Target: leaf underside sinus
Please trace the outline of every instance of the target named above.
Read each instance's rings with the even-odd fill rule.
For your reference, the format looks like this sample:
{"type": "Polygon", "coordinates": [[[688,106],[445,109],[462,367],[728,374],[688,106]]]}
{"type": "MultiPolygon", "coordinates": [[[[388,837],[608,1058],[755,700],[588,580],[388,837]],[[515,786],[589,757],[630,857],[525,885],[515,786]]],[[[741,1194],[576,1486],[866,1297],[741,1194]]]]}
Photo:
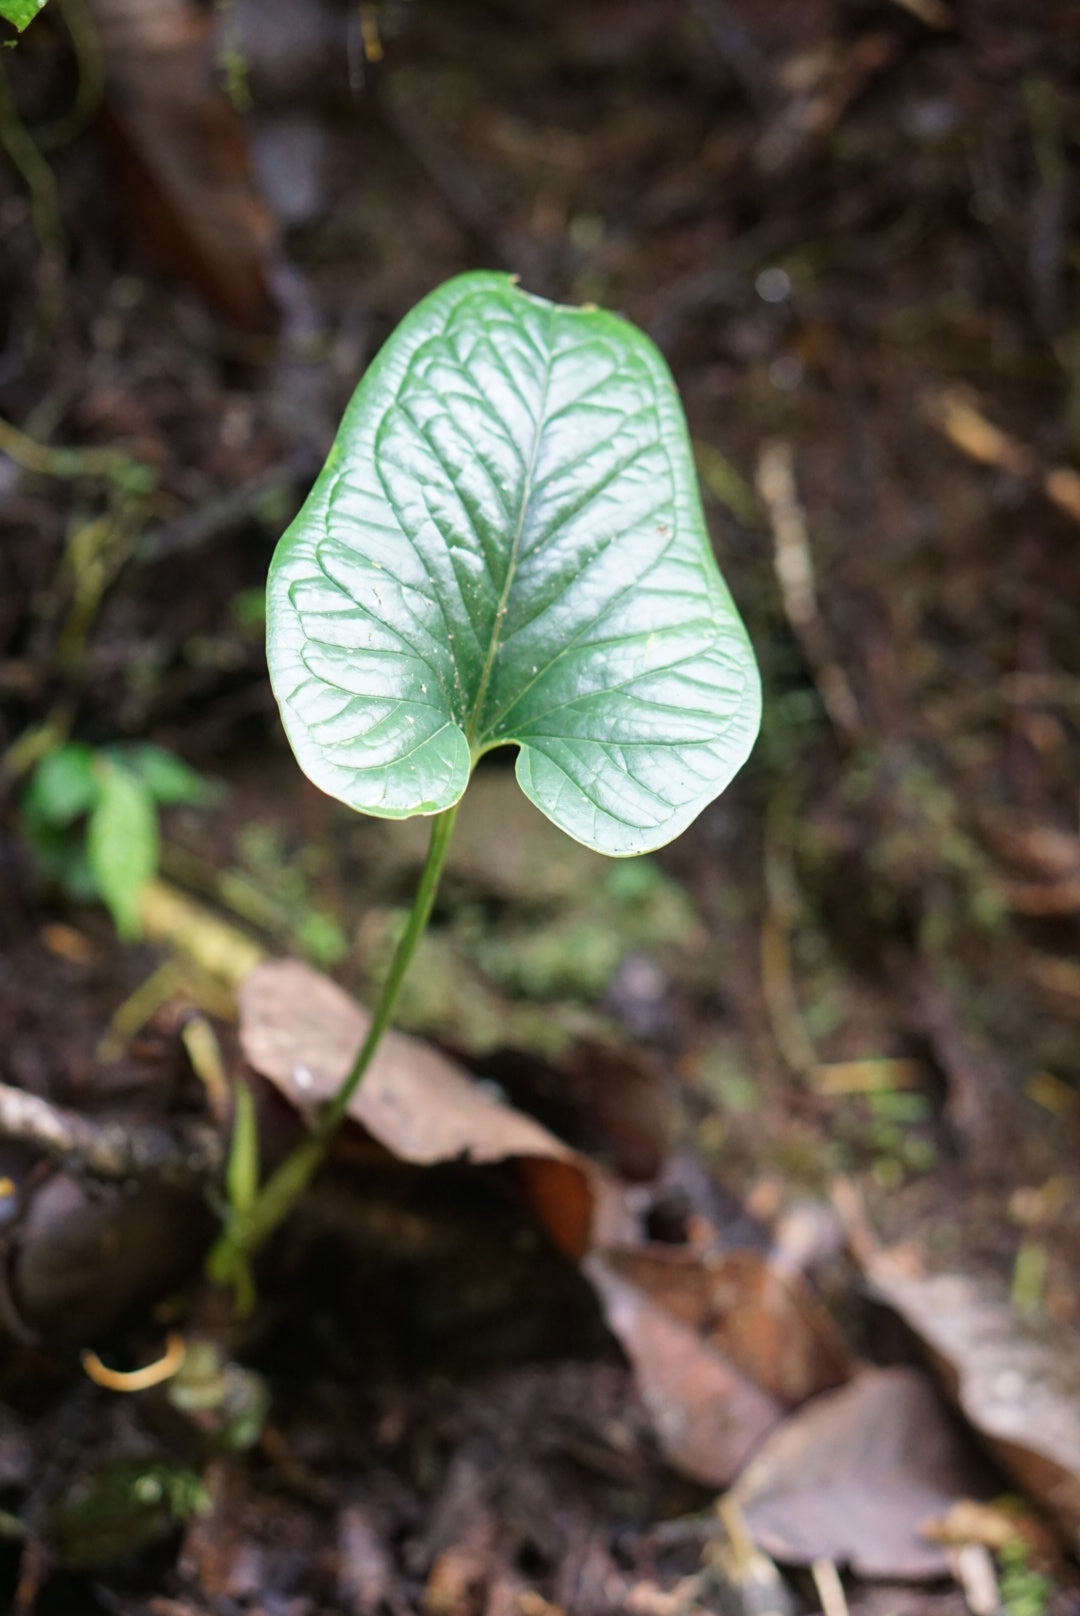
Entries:
{"type": "Polygon", "coordinates": [[[268,654],[272,682],[293,751],[313,783],[356,809],[390,819],[443,811],[460,799],[476,759],[496,745],[517,744],[517,778],[526,795],[564,831],[594,849],[617,856],[646,852],[671,840],[721,791],[744,761],[759,727],[760,689],[754,656],[709,546],[682,408],[664,360],[637,328],[607,312],[554,305],[520,291],[506,275],[478,271],[451,280],[421,302],[390,338],[356,389],[324,471],[275,553],[268,586],[268,654]]]}

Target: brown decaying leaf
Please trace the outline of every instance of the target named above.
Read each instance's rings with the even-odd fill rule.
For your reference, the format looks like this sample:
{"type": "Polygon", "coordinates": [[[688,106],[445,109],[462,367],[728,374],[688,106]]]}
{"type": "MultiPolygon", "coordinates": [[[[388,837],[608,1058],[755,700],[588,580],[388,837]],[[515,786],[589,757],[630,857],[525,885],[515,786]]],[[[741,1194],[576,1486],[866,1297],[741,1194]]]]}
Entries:
{"type": "Polygon", "coordinates": [[[1080,1360],[1075,1339],[1065,1339],[1018,1313],[1005,1299],[971,1278],[948,1274],[925,1278],[898,1275],[889,1270],[886,1253],[867,1266],[876,1294],[899,1314],[927,1348],[935,1367],[965,1416],[1017,1482],[1058,1523],[1074,1553],[1080,1543],[1080,1360]]]}
{"type": "Polygon", "coordinates": [[[812,1400],[771,1435],[738,1480],[734,1493],[755,1543],[783,1564],[810,1565],[819,1559],[850,1566],[860,1576],[908,1580],[930,1579],[949,1574],[948,1549],[922,1537],[920,1523],[943,1515],[957,1499],[973,1493],[977,1482],[949,1419],[924,1376],[909,1368],[864,1369],[845,1387],[812,1400]]]}
{"type": "Polygon", "coordinates": [[[826,1312],[813,1298],[802,1275],[778,1270],[764,1254],[751,1250],[705,1253],[657,1244],[606,1250],[603,1257],[610,1268],[692,1327],[743,1372],[786,1406],[794,1406],[815,1394],[841,1385],[851,1373],[851,1357],[826,1312]]]}
{"type": "MultiPolygon", "coordinates": [[[[584,1254],[589,1242],[593,1200],[590,1166],[534,1120],[508,1107],[472,1081],[463,1068],[424,1042],[394,1031],[387,1032],[349,1109],[349,1116],[398,1159],[422,1166],[458,1161],[479,1164],[516,1162],[522,1189],[560,1247],[575,1259],[584,1254]]],[[[261,965],[249,974],[239,991],[240,1042],[247,1061],[302,1112],[334,1095],[347,1075],[369,1025],[369,1016],[335,983],[298,961],[278,960],[261,965]]]]}
{"type": "Polygon", "coordinates": [[[780,1402],[754,1384],[703,1339],[695,1329],[619,1275],[596,1253],[584,1262],[584,1271],[599,1295],[610,1328],[623,1347],[632,1366],[665,1458],[677,1469],[704,1485],[728,1486],[769,1431],[783,1418],[780,1402]]]}

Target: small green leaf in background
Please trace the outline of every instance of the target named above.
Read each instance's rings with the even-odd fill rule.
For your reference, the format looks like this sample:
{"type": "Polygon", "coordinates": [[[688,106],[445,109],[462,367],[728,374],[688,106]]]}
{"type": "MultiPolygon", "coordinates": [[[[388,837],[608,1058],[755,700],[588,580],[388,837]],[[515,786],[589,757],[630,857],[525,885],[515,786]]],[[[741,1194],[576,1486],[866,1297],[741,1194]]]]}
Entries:
{"type": "Polygon", "coordinates": [[[122,756],[124,764],[145,784],[155,801],[164,806],[184,806],[206,802],[213,794],[213,789],[208,782],[175,755],[150,743],[124,749],[122,756]]]}
{"type": "Polygon", "coordinates": [[[153,797],[146,783],[117,762],[99,757],[96,766],[99,789],[99,799],[91,814],[87,830],[87,855],[101,898],[110,910],[119,935],[126,940],[138,939],[142,931],[138,900],[144,886],[157,872],[160,850],[158,819],[153,797]]]}
{"type": "Polygon", "coordinates": [[[46,0],[0,0],[0,17],[7,21],[20,31],[25,29],[44,7],[46,0]]]}
{"type": "Polygon", "coordinates": [[[626,856],[660,847],[677,835],[721,792],[746,759],[760,723],[760,685],[752,648],[711,552],[683,410],[666,363],[649,339],[625,320],[600,310],[559,306],[522,292],[507,275],[477,271],[450,281],[422,301],[392,335],[358,386],[325,468],[274,555],[267,595],[268,664],[287,735],[300,765],[318,787],[360,811],[395,819],[444,811],[459,801],[477,758],[503,743],[518,746],[516,774],[523,791],[560,829],[598,852],[626,856]]]}
{"type": "Polygon", "coordinates": [[[95,752],[85,743],[72,742],[58,747],[44,757],[35,772],[23,797],[23,811],[30,823],[63,826],[70,824],[76,817],[89,812],[97,798],[99,788],[94,769],[95,752]]]}
{"type": "Polygon", "coordinates": [[[312,909],[300,918],[294,929],[295,940],[302,953],[314,963],[325,969],[329,969],[343,960],[349,952],[349,940],[343,928],[334,916],[321,909],[312,909]]]}

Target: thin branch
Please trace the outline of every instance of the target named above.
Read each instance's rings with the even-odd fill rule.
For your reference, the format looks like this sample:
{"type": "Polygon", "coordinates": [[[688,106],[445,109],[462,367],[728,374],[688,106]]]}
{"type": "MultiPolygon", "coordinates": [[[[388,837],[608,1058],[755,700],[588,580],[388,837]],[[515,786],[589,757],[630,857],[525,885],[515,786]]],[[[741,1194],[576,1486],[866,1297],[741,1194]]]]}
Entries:
{"type": "Polygon", "coordinates": [[[176,1185],[208,1182],[221,1174],[224,1160],[224,1141],[219,1131],[203,1123],[191,1122],[172,1125],[116,1120],[95,1121],[12,1086],[0,1082],[0,1137],[30,1146],[51,1161],[72,1171],[110,1180],[145,1178],[176,1185]]]}
{"type": "Polygon", "coordinates": [[[775,439],[763,445],[758,462],[757,489],[769,515],[774,541],[774,562],[786,615],[807,661],[835,732],[844,743],[855,744],[861,737],[864,725],[847,676],[834,655],[828,631],[819,611],[806,517],[796,490],[793,452],[790,443],[775,439]]]}

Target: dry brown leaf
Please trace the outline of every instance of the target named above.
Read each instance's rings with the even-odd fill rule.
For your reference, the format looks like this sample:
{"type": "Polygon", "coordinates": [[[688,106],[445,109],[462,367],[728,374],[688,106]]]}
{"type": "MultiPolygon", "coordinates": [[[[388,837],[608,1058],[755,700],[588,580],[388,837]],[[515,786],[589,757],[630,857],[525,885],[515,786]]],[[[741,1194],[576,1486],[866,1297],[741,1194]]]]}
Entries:
{"type": "Polygon", "coordinates": [[[783,1418],[781,1405],[747,1378],[692,1327],[615,1272],[600,1255],[588,1257],[583,1268],[600,1297],[608,1323],[630,1361],[664,1455],[675,1468],[708,1486],[728,1486],[765,1436],[783,1418]]]}
{"type": "MultiPolygon", "coordinates": [[[[524,1191],[560,1247],[577,1259],[588,1246],[593,1200],[589,1165],[534,1120],[508,1107],[472,1081],[463,1068],[422,1041],[393,1031],[386,1034],[361,1086],[349,1106],[349,1116],[398,1159],[419,1165],[461,1161],[476,1164],[515,1161],[524,1191]]],[[[247,1061],[302,1112],[334,1095],[348,1073],[370,1023],[367,1014],[334,982],[298,961],[281,960],[264,963],[249,974],[239,991],[241,1045],[247,1061]]]]}
{"type": "Polygon", "coordinates": [[[927,1349],[936,1369],[969,1422],[1023,1489],[1051,1515],[1064,1532],[1073,1552],[1080,1546],[1080,1357],[1075,1339],[1021,1315],[1001,1295],[965,1276],[904,1277],[889,1271],[883,1262],[871,1262],[867,1271],[877,1294],[903,1318],[927,1349]]]}
{"type": "Polygon", "coordinates": [[[802,1275],[775,1268],[766,1256],[750,1249],[708,1254],[657,1244],[606,1250],[603,1255],[610,1268],[699,1332],[745,1374],[787,1406],[794,1406],[815,1394],[842,1384],[850,1376],[851,1358],[826,1312],[814,1299],[802,1275]]]}
{"type": "Polygon", "coordinates": [[[921,1537],[920,1523],[944,1515],[957,1499],[972,1495],[975,1479],[949,1419],[926,1379],[914,1369],[864,1369],[845,1387],[812,1400],[771,1435],[739,1479],[734,1492],[755,1543],[780,1562],[803,1566],[825,1559],[867,1577],[912,1580],[935,1578],[949,1573],[948,1549],[921,1537]]]}

